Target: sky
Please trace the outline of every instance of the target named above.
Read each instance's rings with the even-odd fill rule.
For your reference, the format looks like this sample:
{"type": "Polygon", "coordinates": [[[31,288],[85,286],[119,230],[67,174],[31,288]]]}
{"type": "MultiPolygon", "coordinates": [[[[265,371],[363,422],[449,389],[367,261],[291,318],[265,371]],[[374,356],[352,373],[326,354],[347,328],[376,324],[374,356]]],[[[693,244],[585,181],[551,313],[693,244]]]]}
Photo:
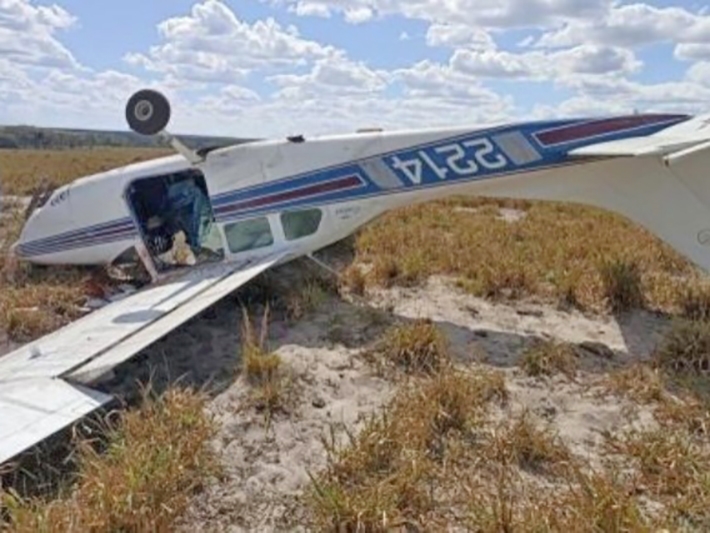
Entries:
{"type": "Polygon", "coordinates": [[[0,0],[0,124],[125,130],[124,103],[139,88],[153,88],[165,93],[172,103],[172,132],[247,137],[345,133],[368,127],[392,129],[487,124],[496,122],[635,112],[710,112],[710,0],[657,0],[629,2],[610,0],[100,0],[0,0]]]}

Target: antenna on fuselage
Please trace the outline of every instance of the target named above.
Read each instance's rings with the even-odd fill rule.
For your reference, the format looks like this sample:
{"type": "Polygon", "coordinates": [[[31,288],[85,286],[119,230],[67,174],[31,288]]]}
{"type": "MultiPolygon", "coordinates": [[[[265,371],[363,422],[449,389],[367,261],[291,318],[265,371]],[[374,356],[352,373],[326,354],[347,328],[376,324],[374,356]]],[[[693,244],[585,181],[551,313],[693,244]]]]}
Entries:
{"type": "Polygon", "coordinates": [[[165,129],[170,121],[171,109],[169,101],[162,93],[149,89],[143,89],[133,94],[128,101],[125,109],[126,119],[132,131],[147,136],[158,136],[169,143],[176,151],[182,155],[192,164],[198,164],[204,161],[204,157],[200,156],[196,151],[191,149],[165,129]]]}

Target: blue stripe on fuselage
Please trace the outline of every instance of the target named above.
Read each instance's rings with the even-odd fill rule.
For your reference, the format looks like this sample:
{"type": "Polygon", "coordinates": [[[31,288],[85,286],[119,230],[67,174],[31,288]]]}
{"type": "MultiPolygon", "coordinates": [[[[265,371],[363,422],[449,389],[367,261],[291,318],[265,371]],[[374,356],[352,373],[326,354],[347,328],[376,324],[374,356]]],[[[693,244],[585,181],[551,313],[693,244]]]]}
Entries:
{"type": "Polygon", "coordinates": [[[222,208],[249,199],[286,191],[357,173],[367,178],[366,187],[325,195],[317,198],[305,197],[290,202],[263,206],[259,208],[233,212],[219,222],[266,214],[283,209],[291,209],[314,205],[314,202],[325,204],[361,199],[380,194],[393,194],[407,190],[485,179],[539,169],[551,168],[569,164],[568,151],[590,143],[605,142],[635,136],[646,136],[688,119],[686,115],[671,116],[658,116],[657,123],[591,136],[589,140],[582,138],[566,143],[564,148],[543,146],[533,135],[538,132],[588,122],[589,119],[545,121],[483,129],[437,141],[369,157],[358,162],[378,160],[396,175],[403,187],[385,190],[379,187],[363,167],[352,162],[309,173],[286,177],[280,180],[218,195],[214,199],[214,205],[222,208]],[[515,137],[523,139],[521,144],[515,137]],[[507,143],[501,139],[507,136],[507,143]]]}

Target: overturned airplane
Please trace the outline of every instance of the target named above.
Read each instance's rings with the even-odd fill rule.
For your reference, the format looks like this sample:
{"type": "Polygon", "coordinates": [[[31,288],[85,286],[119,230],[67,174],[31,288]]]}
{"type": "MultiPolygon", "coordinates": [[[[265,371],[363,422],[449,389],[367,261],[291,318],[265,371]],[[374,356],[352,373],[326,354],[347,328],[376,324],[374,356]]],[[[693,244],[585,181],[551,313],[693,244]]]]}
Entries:
{"type": "Polygon", "coordinates": [[[112,369],[269,268],[316,251],[342,239],[391,209],[454,195],[468,195],[577,202],[614,211],[647,228],[703,269],[710,269],[710,115],[651,114],[511,123],[497,125],[387,132],[372,131],[322,137],[261,140],[210,150],[192,151],[166,130],[171,114],[169,102],[158,91],[141,90],[129,99],[125,115],[131,129],[141,134],[163,136],[178,154],[85,177],[54,191],[35,207],[12,251],[21,259],[43,265],[112,265],[130,253],[138,257],[153,282],[146,287],[0,359],[0,464],[112,400],[89,387],[112,369]],[[173,249],[181,238],[188,258],[177,259],[173,249]]]}

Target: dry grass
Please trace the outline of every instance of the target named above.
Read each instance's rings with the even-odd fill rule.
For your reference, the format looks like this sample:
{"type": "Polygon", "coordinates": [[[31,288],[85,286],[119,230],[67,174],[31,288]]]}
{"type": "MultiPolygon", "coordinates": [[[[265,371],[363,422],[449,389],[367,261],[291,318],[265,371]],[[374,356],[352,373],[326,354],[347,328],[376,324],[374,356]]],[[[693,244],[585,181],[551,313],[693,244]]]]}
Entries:
{"type": "Polygon", "coordinates": [[[698,375],[706,377],[710,375],[710,323],[705,321],[687,320],[677,320],[656,351],[655,356],[656,363],[661,368],[676,373],[688,375],[698,375]]]}
{"type": "Polygon", "coordinates": [[[399,370],[409,374],[435,374],[451,364],[448,349],[448,340],[431,320],[421,319],[405,324],[396,325],[389,328],[376,347],[365,354],[366,359],[382,372],[390,370],[399,370]]]}
{"type": "Polygon", "coordinates": [[[2,189],[4,194],[17,195],[29,195],[41,180],[47,179],[50,184],[58,186],[68,183],[80,177],[108,170],[129,164],[157,158],[174,153],[171,149],[141,148],[97,147],[66,150],[36,150],[32,149],[10,150],[0,150],[0,168],[2,168],[2,189]]]}
{"type": "Polygon", "coordinates": [[[541,429],[528,410],[524,410],[521,414],[512,419],[507,420],[494,429],[490,440],[487,444],[487,452],[490,458],[505,465],[517,465],[520,469],[545,474],[562,474],[567,472],[570,464],[573,460],[572,455],[560,438],[550,427],[541,429]]]}
{"type": "Polygon", "coordinates": [[[208,444],[214,433],[212,421],[204,412],[205,397],[193,391],[174,388],[158,398],[147,398],[139,409],[118,413],[118,420],[107,425],[104,445],[100,451],[88,440],[78,444],[78,474],[75,484],[63,490],[61,496],[50,501],[40,499],[24,500],[15,494],[5,492],[3,499],[7,520],[0,528],[9,532],[130,531],[168,531],[186,507],[192,495],[200,488],[207,477],[219,472],[208,444]]]}
{"type": "MultiPolygon", "coordinates": [[[[593,466],[588,457],[575,455],[552,427],[546,426],[525,408],[516,415],[507,408],[508,395],[503,374],[459,370],[448,357],[440,332],[430,323],[421,321],[388,330],[378,352],[395,368],[410,369],[392,401],[366,423],[362,431],[343,442],[333,430],[324,444],[328,454],[328,468],[312,477],[312,486],[306,500],[317,529],[352,531],[388,531],[398,527],[419,530],[442,530],[453,526],[486,532],[511,531],[653,532],[661,530],[707,530],[710,526],[710,440],[710,405],[686,389],[680,397],[668,390],[672,380],[692,365],[667,364],[669,360],[695,360],[697,351],[703,352],[706,322],[681,323],[660,345],[654,364],[639,364],[612,374],[611,388],[628,394],[636,402],[650,405],[658,426],[615,434],[607,433],[601,463],[593,466]],[[413,362],[433,360],[447,361],[438,367],[413,362]]],[[[534,375],[576,372],[575,355],[571,345],[541,341],[523,358],[525,368],[534,375]]]]}
{"type": "Polygon", "coordinates": [[[324,442],[329,460],[327,471],[312,477],[312,490],[308,496],[319,530],[380,531],[407,522],[421,522],[424,516],[437,512],[439,498],[432,485],[447,467],[451,446],[458,447],[463,440],[474,439],[485,417],[489,401],[501,397],[500,383],[496,376],[447,370],[442,373],[404,386],[382,412],[374,415],[358,435],[349,434],[348,442],[343,444],[334,430],[324,442]]]}
{"type": "Polygon", "coordinates": [[[366,277],[367,284],[388,286],[394,283],[408,285],[425,281],[431,275],[448,275],[457,278],[461,287],[474,294],[491,298],[510,298],[537,297],[553,302],[595,311],[622,310],[641,305],[677,312],[683,304],[685,288],[699,282],[696,268],[650,233],[621,217],[608,212],[583,206],[546,202],[532,202],[483,199],[450,199],[402,209],[384,216],[359,234],[356,241],[356,262],[371,265],[366,277]],[[499,217],[499,206],[524,210],[526,215],[518,221],[509,222],[499,217]]]}
{"type": "Polygon", "coordinates": [[[680,303],[682,315],[684,318],[692,320],[710,320],[710,286],[706,283],[695,286],[686,287],[682,294],[680,303]]]}
{"type": "Polygon", "coordinates": [[[606,298],[610,305],[612,311],[616,313],[628,311],[635,308],[640,308],[644,306],[644,297],[639,266],[637,262],[629,262],[617,259],[617,260],[605,262],[600,269],[601,276],[605,291],[606,298]]]}
{"type": "Polygon", "coordinates": [[[352,264],[341,273],[339,281],[341,285],[353,294],[357,296],[362,296],[365,294],[366,284],[366,279],[360,268],[352,264]]]}
{"type": "Polygon", "coordinates": [[[487,533],[526,531],[543,532],[573,531],[583,533],[621,532],[648,533],[659,531],[650,526],[637,499],[626,483],[617,479],[613,472],[590,472],[576,468],[571,470],[570,481],[568,485],[553,493],[530,486],[519,472],[509,467],[495,467],[495,473],[487,480],[469,484],[466,488],[469,504],[465,522],[470,530],[487,533]]]}
{"type": "Polygon", "coordinates": [[[684,526],[691,526],[696,529],[705,530],[710,527],[710,485],[707,472],[710,467],[710,450],[706,436],[699,438],[685,431],[683,427],[675,424],[669,424],[655,430],[630,432],[620,437],[610,437],[607,443],[610,451],[630,458],[637,471],[635,483],[638,492],[663,504],[665,508],[664,520],[675,527],[684,526]]]}
{"type": "Polygon", "coordinates": [[[302,287],[288,291],[284,297],[284,301],[287,317],[293,320],[301,320],[307,315],[315,310],[327,300],[328,293],[323,285],[322,281],[312,279],[310,280],[305,280],[302,287]]]}
{"type": "Polygon", "coordinates": [[[243,374],[247,382],[251,387],[251,402],[258,411],[263,411],[269,422],[274,414],[287,408],[293,392],[292,381],[279,355],[268,350],[267,343],[269,312],[268,306],[264,311],[259,334],[253,328],[246,309],[243,310],[242,340],[241,355],[243,374]]]}
{"type": "Polygon", "coordinates": [[[543,427],[526,410],[514,417],[504,410],[502,418],[494,414],[505,407],[507,394],[501,387],[499,374],[465,372],[449,368],[442,372],[408,381],[381,413],[372,416],[360,432],[343,442],[334,429],[324,443],[328,454],[328,468],[312,477],[312,487],[306,498],[316,530],[349,531],[390,531],[395,528],[408,528],[412,530],[444,530],[452,526],[487,532],[510,531],[654,531],[651,525],[661,526],[670,523],[668,517],[649,517],[632,478],[617,476],[614,466],[596,471],[587,468],[583,458],[574,456],[552,429],[543,427]]]}
{"type": "Polygon", "coordinates": [[[42,269],[18,262],[9,255],[9,246],[19,234],[21,227],[21,218],[16,213],[0,220],[0,271],[0,331],[6,332],[11,339],[19,342],[28,341],[50,332],[80,316],[85,297],[86,284],[91,277],[87,270],[67,268],[42,269]]]}
{"type": "Polygon", "coordinates": [[[372,417],[361,432],[342,443],[333,431],[325,443],[329,456],[328,468],[312,477],[312,487],[306,501],[313,514],[313,522],[319,530],[363,531],[387,531],[408,525],[416,530],[441,530],[455,526],[483,532],[516,531],[649,532],[663,530],[706,530],[710,526],[708,473],[710,466],[710,448],[707,438],[707,410],[691,404],[676,404],[676,409],[657,412],[660,429],[632,432],[619,436],[608,435],[606,456],[601,465],[592,469],[584,457],[574,455],[552,428],[543,426],[527,410],[513,417],[504,409],[502,417],[494,414],[506,404],[490,400],[501,398],[496,376],[451,370],[407,382],[382,412],[372,417]]]}
{"type": "Polygon", "coordinates": [[[619,393],[629,396],[633,401],[639,404],[648,404],[663,401],[666,397],[666,385],[663,374],[657,369],[647,364],[638,363],[612,372],[608,377],[608,387],[612,392],[619,393]]]}

